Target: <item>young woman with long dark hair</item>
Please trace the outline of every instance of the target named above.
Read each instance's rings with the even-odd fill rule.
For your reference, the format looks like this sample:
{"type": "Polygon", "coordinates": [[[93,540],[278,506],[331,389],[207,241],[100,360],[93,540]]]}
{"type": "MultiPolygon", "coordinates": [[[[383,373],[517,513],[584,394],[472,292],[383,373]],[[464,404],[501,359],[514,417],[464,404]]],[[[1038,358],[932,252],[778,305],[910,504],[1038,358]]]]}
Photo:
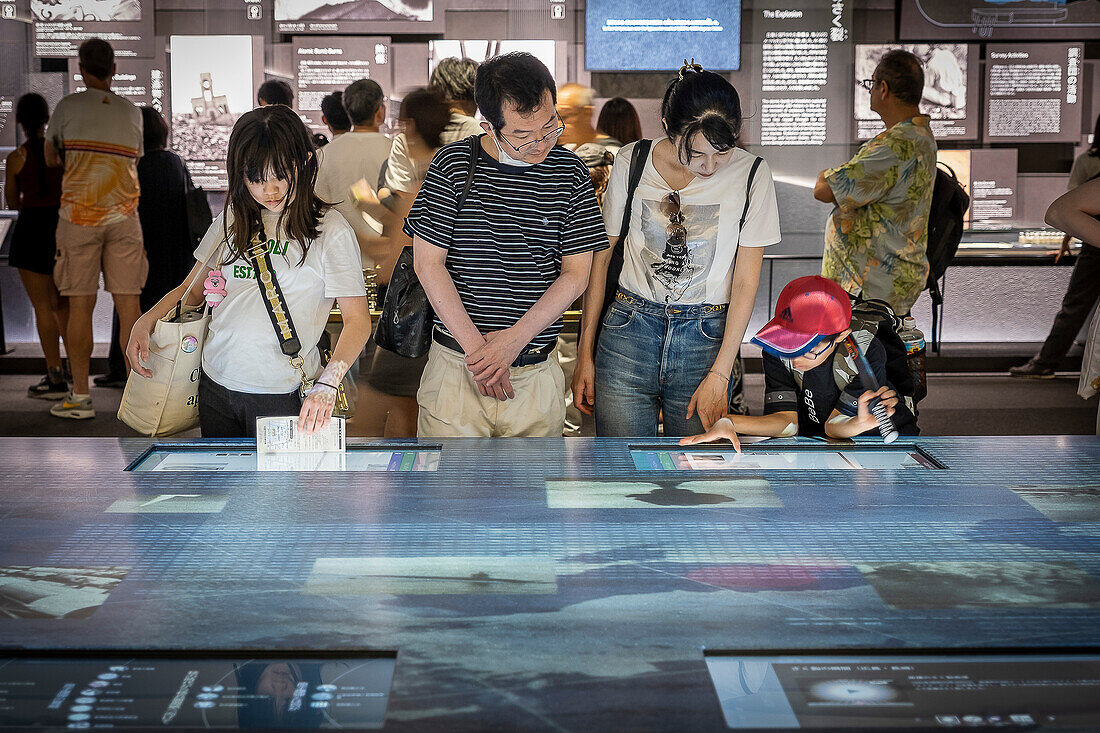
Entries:
{"type": "Polygon", "coordinates": [[[186,280],[139,318],[130,337],[127,353],[138,374],[150,377],[148,345],[153,325],[171,311],[182,297],[190,304],[203,303],[203,280],[186,292],[194,277],[220,268],[225,297],[214,307],[203,354],[199,399],[202,437],[249,437],[255,435],[255,419],[260,416],[299,414],[299,429],[311,434],[325,425],[333,412],[338,384],[370,335],[370,323],[359,248],[354,234],[344,218],[314,194],[317,165],[309,132],[295,113],[280,104],[249,111],[237,121],[229,140],[227,163],[229,187],[224,208],[196,250],[197,263],[186,280]],[[301,374],[282,351],[247,252],[257,244],[266,252],[301,344],[302,372],[317,381],[303,398],[299,393],[301,374]],[[335,298],[340,307],[344,327],[323,373],[317,346],[335,298]]]}
{"type": "Polygon", "coordinates": [[[583,411],[595,414],[597,436],[655,436],[661,414],[665,436],[686,436],[707,429],[741,399],[740,345],[753,309],[765,247],[781,240],[773,181],[767,163],[759,161],[749,191],[749,179],[757,157],[738,147],[742,121],[740,101],[735,88],[722,76],[687,63],[668,87],[662,103],[662,122],[666,135],[652,145],[634,196],[626,242],[618,242],[627,196],[628,173],[635,144],[623,147],[617,155],[603,203],[604,220],[613,247],[623,245],[624,264],[615,297],[603,318],[598,348],[596,342],[611,250],[596,254],[584,304],[577,365],[572,385],[575,403],[583,411]],[[744,228],[738,226],[749,195],[744,228]]]}

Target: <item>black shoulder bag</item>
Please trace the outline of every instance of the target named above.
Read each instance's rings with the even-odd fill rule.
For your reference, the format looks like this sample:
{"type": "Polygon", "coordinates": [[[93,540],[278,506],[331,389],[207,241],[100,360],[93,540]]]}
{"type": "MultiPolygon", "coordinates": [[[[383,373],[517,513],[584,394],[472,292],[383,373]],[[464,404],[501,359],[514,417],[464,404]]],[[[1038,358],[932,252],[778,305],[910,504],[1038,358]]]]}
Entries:
{"type": "MultiPolygon", "coordinates": [[[[413,246],[405,246],[400,253],[386,291],[382,311],[375,334],[376,345],[408,358],[416,358],[425,355],[430,348],[434,321],[434,311],[413,267],[413,246]]],[[[480,136],[474,135],[467,138],[470,150],[471,158],[464,185],[458,197],[456,213],[461,210],[473,183],[480,147],[480,136]]]]}

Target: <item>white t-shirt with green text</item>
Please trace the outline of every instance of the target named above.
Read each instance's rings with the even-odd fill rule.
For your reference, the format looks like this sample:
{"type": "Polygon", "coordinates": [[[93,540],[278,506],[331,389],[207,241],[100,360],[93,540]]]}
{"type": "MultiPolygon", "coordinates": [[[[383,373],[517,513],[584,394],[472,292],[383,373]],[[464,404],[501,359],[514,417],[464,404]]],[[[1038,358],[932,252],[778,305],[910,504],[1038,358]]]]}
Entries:
{"type": "MultiPolygon", "coordinates": [[[[263,219],[272,264],[302,348],[305,374],[313,379],[320,371],[320,358],[316,345],[327,322],[334,300],[343,297],[366,296],[360,251],[352,228],[336,210],[330,208],[322,218],[320,235],[309,247],[304,261],[300,264],[302,248],[299,242],[272,235],[277,226],[278,214],[264,211],[263,219]]],[[[244,258],[220,267],[226,282],[226,297],[213,309],[209,331],[203,351],[202,365],[205,375],[226,389],[253,394],[284,394],[294,391],[300,383],[299,375],[282,352],[252,268],[244,258]]],[[[229,251],[223,237],[223,215],[218,215],[195,252],[196,259],[216,268],[229,251]]]]}

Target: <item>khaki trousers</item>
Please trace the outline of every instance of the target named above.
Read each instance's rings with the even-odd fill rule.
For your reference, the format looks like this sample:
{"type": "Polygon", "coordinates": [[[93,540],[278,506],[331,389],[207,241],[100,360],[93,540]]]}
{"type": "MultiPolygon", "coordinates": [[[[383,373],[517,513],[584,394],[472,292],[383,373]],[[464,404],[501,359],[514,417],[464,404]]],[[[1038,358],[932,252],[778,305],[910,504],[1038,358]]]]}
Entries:
{"type": "Polygon", "coordinates": [[[464,361],[464,355],[433,342],[431,346],[417,395],[419,407],[418,438],[460,437],[562,437],[565,416],[565,404],[563,396],[565,381],[562,370],[553,356],[540,364],[510,369],[510,379],[516,397],[503,401],[481,395],[464,361]]]}

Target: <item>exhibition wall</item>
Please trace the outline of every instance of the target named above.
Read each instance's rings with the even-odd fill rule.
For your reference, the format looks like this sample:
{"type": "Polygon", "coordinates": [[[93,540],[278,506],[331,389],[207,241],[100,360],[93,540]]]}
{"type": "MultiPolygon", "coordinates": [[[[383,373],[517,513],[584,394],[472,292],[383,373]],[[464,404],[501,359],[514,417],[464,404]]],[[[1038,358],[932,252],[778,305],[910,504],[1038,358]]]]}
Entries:
{"type": "MultiPolygon", "coordinates": [[[[295,88],[297,110],[313,129],[321,133],[320,98],[360,77],[379,81],[393,109],[408,90],[426,84],[431,68],[447,55],[480,59],[511,50],[529,50],[545,62],[559,84],[573,80],[594,87],[598,106],[613,96],[625,96],[637,106],[646,136],[660,136],[659,102],[669,78],[686,57],[726,74],[742,95],[747,148],[767,159],[776,179],[784,239],[768,253],[803,259],[776,266],[775,278],[785,277],[785,266],[814,270],[830,208],[813,200],[810,191],[819,170],[839,164],[883,128],[860,85],[887,49],[906,48],[924,60],[927,80],[922,109],[930,115],[939,146],[972,195],[968,237],[1014,243],[1017,230],[1041,227],[1045,208],[1065,187],[1073,157],[1087,143],[1099,110],[1100,3],[1024,3],[1030,12],[1004,13],[996,0],[727,0],[670,5],[649,0],[538,0],[0,0],[0,158],[21,142],[11,111],[15,98],[29,90],[41,92],[53,107],[62,95],[81,88],[74,53],[82,38],[99,35],[112,41],[119,59],[115,91],[163,111],[172,128],[172,145],[219,206],[225,182],[224,151],[233,121],[255,104],[255,88],[266,79],[284,79],[295,88]]],[[[34,340],[34,326],[13,272],[0,268],[8,340],[34,340]]],[[[1049,326],[1048,313],[1024,307],[1014,315],[1028,322],[1010,330],[1012,340],[1040,341],[1049,326]]],[[[987,340],[991,329],[955,322],[949,315],[944,334],[947,340],[987,340]]],[[[964,313],[978,304],[964,302],[956,307],[964,313]]]]}

